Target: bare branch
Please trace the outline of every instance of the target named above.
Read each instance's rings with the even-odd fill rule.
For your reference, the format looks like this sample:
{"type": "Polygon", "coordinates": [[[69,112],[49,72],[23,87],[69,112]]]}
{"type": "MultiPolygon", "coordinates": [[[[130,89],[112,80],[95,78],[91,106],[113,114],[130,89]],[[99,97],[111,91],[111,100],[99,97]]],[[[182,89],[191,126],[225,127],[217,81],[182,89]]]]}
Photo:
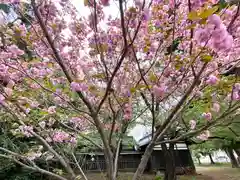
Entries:
{"type": "Polygon", "coordinates": [[[180,113],[179,110],[181,107],[183,103],[184,103],[191,93],[196,85],[198,81],[198,80],[203,72],[207,65],[207,63],[205,63],[202,67],[198,74],[196,79],[193,82],[189,89],[188,89],[184,95],[180,100],[173,110],[167,118],[164,123],[161,127],[157,129],[156,134],[156,139],[160,139],[165,133],[174,121],[176,119],[173,119],[174,115],[176,117],[180,113]]]}
{"type": "Polygon", "coordinates": [[[75,155],[74,154],[73,152],[72,154],[74,161],[78,168],[80,172],[85,180],[89,180],[88,179],[80,166],[78,161],[77,160],[75,155]]]}
{"type": "Polygon", "coordinates": [[[119,5],[120,11],[121,21],[122,33],[124,41],[124,47],[128,46],[127,45],[127,35],[126,31],[124,18],[123,5],[123,0],[119,0],[119,5]]]}

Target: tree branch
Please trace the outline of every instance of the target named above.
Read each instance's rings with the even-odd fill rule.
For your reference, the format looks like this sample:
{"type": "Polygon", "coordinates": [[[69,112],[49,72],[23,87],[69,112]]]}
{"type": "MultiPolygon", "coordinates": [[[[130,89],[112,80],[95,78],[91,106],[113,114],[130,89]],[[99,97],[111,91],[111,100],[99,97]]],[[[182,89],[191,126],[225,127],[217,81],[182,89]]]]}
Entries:
{"type": "Polygon", "coordinates": [[[180,109],[182,105],[186,100],[193,90],[197,83],[201,75],[206,67],[208,63],[204,63],[203,67],[201,69],[198,74],[196,79],[194,81],[190,87],[184,95],[180,100],[173,110],[167,118],[164,123],[161,127],[162,128],[158,128],[156,132],[156,140],[161,138],[165,133],[174,121],[173,117],[175,116],[175,117],[179,115],[179,109],[180,109]]]}
{"type": "MultiPolygon", "coordinates": [[[[37,7],[36,6],[35,0],[31,0],[32,5],[35,15],[37,18],[39,22],[39,24],[50,46],[53,52],[55,57],[56,57],[57,62],[63,71],[65,75],[69,82],[70,84],[73,81],[69,73],[68,72],[67,67],[64,65],[63,60],[59,53],[59,52],[55,46],[53,40],[48,31],[40,13],[37,7]]],[[[78,91],[79,92],[77,92],[79,96],[88,108],[91,113],[95,112],[94,111],[90,102],[86,99],[82,93],[78,91]]]]}
{"type": "Polygon", "coordinates": [[[74,161],[78,168],[80,172],[85,180],[89,180],[88,179],[80,166],[78,161],[77,160],[75,155],[74,154],[73,152],[72,154],[74,161]]]}
{"type": "MultiPolygon", "coordinates": [[[[67,179],[56,174],[49,171],[43,169],[39,167],[33,162],[31,164],[35,165],[33,167],[25,164],[15,158],[11,156],[11,157],[6,155],[0,154],[0,157],[6,158],[12,160],[16,163],[22,166],[27,169],[31,170],[32,171],[41,172],[39,173],[45,174],[49,176],[54,177],[61,180],[67,180],[67,179]]],[[[2,151],[7,152],[14,156],[23,158],[23,156],[19,154],[12,152],[4,148],[0,147],[0,150],[4,150],[2,151]]],[[[30,161],[26,156],[25,159],[26,160],[30,161]]]]}
{"type": "Polygon", "coordinates": [[[231,33],[231,29],[234,23],[238,17],[240,12],[240,3],[238,3],[237,11],[235,15],[233,17],[227,28],[228,32],[231,33]]]}

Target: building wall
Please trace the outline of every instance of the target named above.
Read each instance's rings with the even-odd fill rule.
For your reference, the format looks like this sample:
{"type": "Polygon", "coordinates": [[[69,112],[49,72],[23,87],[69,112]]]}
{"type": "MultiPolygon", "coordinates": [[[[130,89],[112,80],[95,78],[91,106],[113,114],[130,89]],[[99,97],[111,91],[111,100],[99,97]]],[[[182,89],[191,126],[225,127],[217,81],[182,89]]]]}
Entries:
{"type": "MultiPolygon", "coordinates": [[[[190,150],[175,150],[175,161],[176,167],[180,167],[178,168],[185,167],[190,167],[194,168],[194,167],[191,155],[189,151],[190,150]]],[[[157,150],[152,153],[151,161],[152,163],[152,168],[155,170],[161,170],[165,169],[165,159],[162,151],[161,150],[157,150]]]]}
{"type": "MultiPolygon", "coordinates": [[[[80,165],[84,171],[101,171],[106,169],[106,165],[105,160],[103,155],[94,155],[92,156],[88,154],[84,154],[86,155],[81,155],[80,165]]],[[[131,171],[135,171],[137,168],[141,160],[142,154],[140,153],[129,153],[131,154],[124,153],[126,154],[122,154],[119,156],[118,165],[119,170],[131,171]]]]}
{"type": "MultiPolygon", "coordinates": [[[[119,157],[118,166],[119,170],[128,171],[135,171],[137,168],[141,160],[142,156],[144,152],[144,148],[142,148],[141,151],[130,151],[121,153],[119,157]]],[[[83,170],[86,171],[101,171],[106,169],[106,165],[104,157],[102,153],[95,153],[95,155],[91,155],[86,153],[79,156],[80,160],[80,164],[83,170]]],[[[175,159],[176,167],[184,170],[185,169],[195,169],[190,152],[188,148],[183,148],[178,150],[176,149],[174,150],[175,154],[175,159]]],[[[149,161],[145,170],[145,172],[163,170],[165,169],[165,159],[162,150],[157,147],[156,147],[152,154],[152,155],[149,161]]]]}

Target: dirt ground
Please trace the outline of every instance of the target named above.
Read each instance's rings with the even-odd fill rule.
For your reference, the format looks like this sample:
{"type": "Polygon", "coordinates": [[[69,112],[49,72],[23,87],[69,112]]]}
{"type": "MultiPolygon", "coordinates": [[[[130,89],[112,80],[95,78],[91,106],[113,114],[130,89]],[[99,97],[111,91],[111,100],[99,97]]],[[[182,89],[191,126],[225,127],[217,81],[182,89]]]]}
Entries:
{"type": "MultiPolygon", "coordinates": [[[[219,167],[197,167],[197,171],[198,175],[194,176],[179,176],[178,179],[181,180],[240,180],[240,169],[234,169],[230,167],[226,166],[227,167],[221,166],[219,167]]],[[[104,180],[106,179],[104,174],[98,174],[100,173],[96,174],[88,174],[88,180],[104,180]]],[[[119,176],[118,180],[131,180],[133,173],[120,173],[119,176]]],[[[145,174],[142,178],[142,180],[156,180],[156,179],[155,175],[147,175],[145,174]]]]}
{"type": "MultiPolygon", "coordinates": [[[[240,169],[233,168],[229,167],[224,167],[225,166],[221,167],[198,167],[197,170],[198,173],[203,175],[204,176],[210,180],[240,180],[240,169]]],[[[197,178],[196,180],[198,180],[197,178]]]]}

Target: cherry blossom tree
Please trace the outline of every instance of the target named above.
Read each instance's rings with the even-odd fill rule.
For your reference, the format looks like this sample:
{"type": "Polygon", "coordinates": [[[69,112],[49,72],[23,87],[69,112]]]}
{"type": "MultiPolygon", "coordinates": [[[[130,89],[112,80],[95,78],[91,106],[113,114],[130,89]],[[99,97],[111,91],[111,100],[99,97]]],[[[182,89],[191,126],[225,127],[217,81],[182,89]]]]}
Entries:
{"type": "MultiPolygon", "coordinates": [[[[236,67],[240,62],[238,53],[239,45],[239,3],[213,0],[171,0],[133,1],[85,0],[84,4],[89,11],[89,16],[80,15],[75,6],[68,0],[57,1],[47,0],[31,0],[28,4],[17,0],[0,1],[14,11],[14,20],[1,25],[1,65],[0,69],[1,87],[0,101],[3,113],[7,114],[16,124],[11,131],[15,135],[19,134],[35,139],[44,146],[43,150],[58,160],[70,179],[78,178],[70,164],[70,160],[66,154],[72,155],[72,159],[85,179],[87,178],[76,161],[74,150],[79,135],[103,150],[107,167],[108,178],[112,180],[116,179],[118,158],[122,136],[132,121],[146,110],[150,112],[153,132],[151,141],[146,150],[135,174],[133,180],[139,179],[144,170],[152,151],[156,143],[174,142],[188,137],[198,136],[203,139],[208,137],[208,128],[217,124],[227,117],[238,113],[240,94],[239,76],[233,76],[226,78],[222,75],[228,67],[236,67]],[[197,127],[195,120],[190,121],[191,131],[184,132],[170,140],[162,140],[172,127],[176,127],[180,116],[186,110],[193,101],[198,101],[200,96],[214,96],[209,101],[212,108],[202,112],[202,116],[208,123],[197,127]],[[88,131],[97,131],[102,141],[102,147],[90,139],[83,133],[88,131]],[[108,6],[118,6],[118,16],[107,16],[104,10],[108,6]],[[120,134],[116,148],[112,146],[113,133],[120,134]],[[139,112],[132,111],[140,103],[145,105],[139,112]],[[224,99],[224,106],[219,104],[219,98],[224,99]],[[162,117],[159,112],[165,111],[166,116],[162,117]]],[[[65,176],[40,168],[33,160],[43,154],[35,152],[33,158],[1,147],[2,157],[8,158],[29,169],[53,176],[59,179],[66,179],[65,176]]]]}

